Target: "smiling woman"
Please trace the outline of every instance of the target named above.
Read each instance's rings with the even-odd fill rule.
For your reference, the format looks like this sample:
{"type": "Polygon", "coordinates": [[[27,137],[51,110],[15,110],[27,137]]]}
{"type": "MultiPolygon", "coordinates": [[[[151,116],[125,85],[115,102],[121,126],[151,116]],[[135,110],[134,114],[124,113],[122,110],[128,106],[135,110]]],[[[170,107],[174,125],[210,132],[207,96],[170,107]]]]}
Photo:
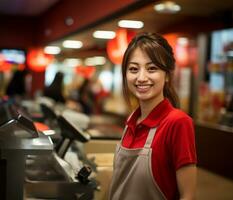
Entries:
{"type": "MultiPolygon", "coordinates": [[[[153,35],[145,35],[141,35],[141,37],[137,37],[133,40],[137,40],[135,43],[130,43],[130,44],[125,54],[122,65],[123,89],[124,96],[126,101],[130,103],[129,96],[129,92],[133,92],[129,90],[131,86],[127,83],[131,80],[129,76],[130,74],[139,75],[145,77],[138,77],[141,78],[136,82],[142,82],[140,79],[145,78],[153,77],[152,80],[156,77],[160,78],[164,78],[164,81],[159,81],[160,84],[162,84],[163,96],[169,99],[174,107],[179,107],[179,102],[178,97],[173,86],[173,74],[175,67],[175,61],[172,49],[170,45],[161,36],[153,35]],[[144,71],[139,69],[145,69],[146,73],[137,73],[144,71]],[[155,41],[154,37],[158,37],[155,41]]],[[[156,84],[156,90],[158,87],[157,82],[156,84]]],[[[148,84],[149,80],[146,80],[148,84]]]]}
{"type": "Polygon", "coordinates": [[[148,56],[147,56],[138,46],[132,54],[130,60],[128,64],[126,75],[127,83],[128,86],[130,91],[136,96],[139,101],[139,103],[142,107],[142,104],[147,104],[148,107],[150,103],[152,107],[153,107],[163,100],[163,89],[166,79],[166,72],[162,70],[154,64],[148,56]]]}
{"type": "Polygon", "coordinates": [[[120,143],[117,147],[115,156],[113,176],[109,196],[110,200],[120,200],[132,199],[136,200],[149,199],[166,200],[185,199],[189,200],[194,199],[195,195],[196,173],[196,155],[194,133],[194,129],[191,118],[179,109],[175,108],[178,104],[178,99],[173,86],[172,77],[175,65],[172,49],[166,40],[158,34],[144,33],[136,36],[130,43],[124,55],[122,66],[123,86],[123,91],[127,101],[132,93],[138,101],[139,107],[131,114],[126,123],[126,127],[120,143]]]}

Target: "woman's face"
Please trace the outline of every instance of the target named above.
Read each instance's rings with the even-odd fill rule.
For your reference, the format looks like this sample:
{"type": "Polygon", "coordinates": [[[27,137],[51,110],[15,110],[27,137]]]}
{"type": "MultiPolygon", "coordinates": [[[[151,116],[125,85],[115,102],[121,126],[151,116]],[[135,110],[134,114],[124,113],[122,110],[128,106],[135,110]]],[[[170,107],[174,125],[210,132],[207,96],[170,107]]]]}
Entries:
{"type": "Polygon", "coordinates": [[[139,103],[144,103],[153,101],[153,102],[157,103],[163,100],[164,99],[163,90],[166,79],[166,73],[154,64],[148,56],[140,48],[136,48],[130,57],[126,72],[126,77],[128,88],[139,101],[139,103]]]}

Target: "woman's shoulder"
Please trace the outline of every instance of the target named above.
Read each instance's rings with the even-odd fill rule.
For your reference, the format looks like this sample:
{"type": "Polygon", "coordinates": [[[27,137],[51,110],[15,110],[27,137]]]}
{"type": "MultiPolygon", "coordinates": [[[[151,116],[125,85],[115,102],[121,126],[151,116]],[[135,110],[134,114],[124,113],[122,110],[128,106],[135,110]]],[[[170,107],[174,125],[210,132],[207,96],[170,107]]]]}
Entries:
{"type": "Polygon", "coordinates": [[[167,127],[167,136],[169,136],[168,138],[172,139],[172,140],[178,136],[179,138],[182,134],[182,137],[190,135],[193,135],[194,125],[192,118],[186,113],[183,111],[179,109],[173,109],[167,116],[163,121],[161,125],[163,128],[167,127]]]}
{"type": "Polygon", "coordinates": [[[175,108],[167,115],[166,119],[172,122],[172,121],[176,122],[179,121],[183,121],[187,122],[187,121],[191,122],[192,120],[192,118],[186,113],[180,109],[175,108]]]}

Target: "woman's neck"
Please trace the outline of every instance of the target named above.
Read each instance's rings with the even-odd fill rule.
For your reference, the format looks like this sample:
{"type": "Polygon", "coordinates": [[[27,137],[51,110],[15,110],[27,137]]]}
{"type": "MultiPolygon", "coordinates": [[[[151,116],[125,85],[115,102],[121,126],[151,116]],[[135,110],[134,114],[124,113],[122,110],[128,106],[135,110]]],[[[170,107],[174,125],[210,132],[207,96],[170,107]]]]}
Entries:
{"type": "Polygon", "coordinates": [[[155,101],[156,100],[150,101],[142,101],[139,103],[140,105],[141,114],[137,122],[138,123],[139,123],[144,120],[155,107],[162,101],[163,101],[164,97],[163,97],[161,98],[160,98],[155,101]]]}

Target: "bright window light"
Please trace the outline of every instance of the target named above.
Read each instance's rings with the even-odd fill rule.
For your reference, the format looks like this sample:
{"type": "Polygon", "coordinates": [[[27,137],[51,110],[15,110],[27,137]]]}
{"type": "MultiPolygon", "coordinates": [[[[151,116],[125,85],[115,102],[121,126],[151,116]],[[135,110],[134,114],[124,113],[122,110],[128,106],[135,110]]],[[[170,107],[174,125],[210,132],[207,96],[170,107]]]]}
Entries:
{"type": "Polygon", "coordinates": [[[81,59],[73,58],[68,58],[64,60],[63,63],[65,66],[66,68],[66,66],[69,67],[76,67],[82,65],[82,60],[81,59]]]}
{"type": "Polygon", "coordinates": [[[60,53],[61,49],[59,47],[55,46],[47,46],[44,48],[44,52],[47,54],[51,54],[55,55],[60,53]]]}
{"type": "Polygon", "coordinates": [[[118,23],[118,25],[119,27],[128,28],[140,29],[141,28],[145,25],[144,24],[142,21],[128,20],[120,20],[118,23]]]}
{"type": "Polygon", "coordinates": [[[99,76],[99,79],[103,86],[103,87],[106,91],[110,91],[112,87],[113,79],[113,75],[111,71],[102,71],[99,76]]]}
{"type": "Polygon", "coordinates": [[[68,48],[78,49],[82,47],[83,45],[84,44],[80,41],[74,40],[65,40],[63,43],[63,47],[68,48]]]}
{"type": "Polygon", "coordinates": [[[93,33],[93,37],[95,38],[104,39],[113,39],[116,35],[117,34],[113,31],[96,31],[93,33]]]}
{"type": "Polygon", "coordinates": [[[51,84],[54,78],[57,71],[58,67],[57,63],[53,63],[49,65],[48,65],[45,72],[45,85],[48,86],[51,84]]]}
{"type": "Polygon", "coordinates": [[[231,51],[227,51],[227,56],[232,57],[233,57],[233,50],[229,50],[231,51]]]}
{"type": "Polygon", "coordinates": [[[25,61],[25,55],[24,51],[20,50],[8,49],[4,49],[0,51],[0,55],[2,55],[3,59],[9,62],[20,64],[24,63],[25,61]]]}

